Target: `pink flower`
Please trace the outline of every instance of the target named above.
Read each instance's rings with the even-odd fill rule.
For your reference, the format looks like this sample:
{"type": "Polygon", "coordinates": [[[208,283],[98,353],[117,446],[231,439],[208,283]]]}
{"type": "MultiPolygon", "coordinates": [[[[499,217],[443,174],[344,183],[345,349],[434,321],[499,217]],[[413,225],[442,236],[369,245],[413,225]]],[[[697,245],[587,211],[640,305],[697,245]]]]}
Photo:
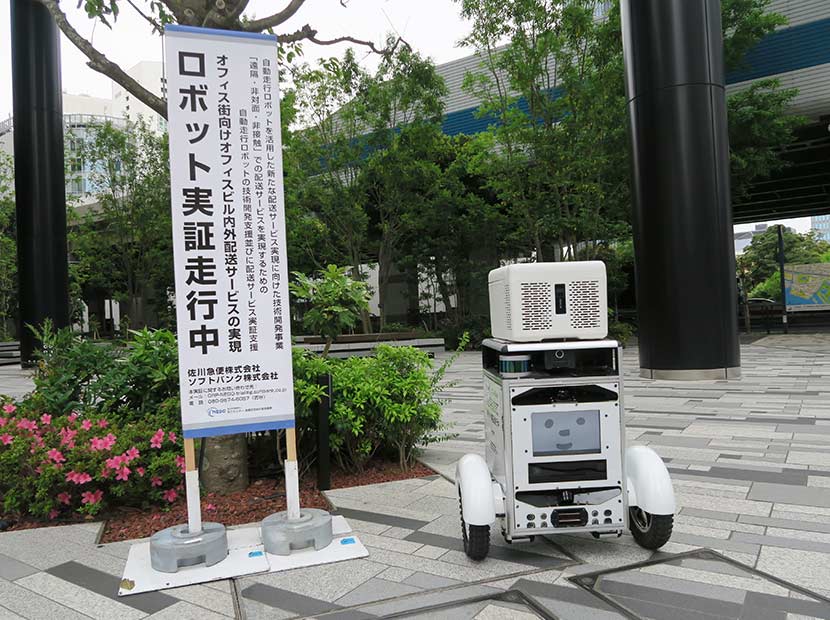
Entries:
{"type": "Polygon", "coordinates": [[[41,466],[37,466],[34,471],[39,475],[42,474],[42,470],[43,471],[41,466]]]}
{"type": "Polygon", "coordinates": [[[7,434],[2,434],[4,435],[0,435],[0,442],[4,445],[9,445],[13,442],[13,438],[11,435],[7,434]]]}
{"type": "Polygon", "coordinates": [[[36,450],[38,448],[40,448],[44,446],[44,442],[43,438],[39,435],[35,435],[33,438],[32,448],[36,450]]]}
{"type": "Polygon", "coordinates": [[[175,489],[171,488],[161,494],[165,500],[171,503],[175,501],[178,495],[175,489]]]}
{"type": "Polygon", "coordinates": [[[87,491],[82,493],[82,504],[88,504],[92,505],[96,504],[100,502],[103,496],[103,490],[96,490],[98,491],[91,492],[87,491]]]}
{"type": "Polygon", "coordinates": [[[140,451],[134,446],[125,452],[125,454],[127,461],[125,462],[129,462],[139,457],[140,457],[140,451]]]}
{"type": "Polygon", "coordinates": [[[215,504],[209,503],[205,505],[205,510],[208,511],[214,511],[218,508],[214,505],[215,504]]]}
{"type": "Polygon", "coordinates": [[[105,428],[108,426],[108,422],[104,419],[100,419],[99,421],[98,419],[98,424],[99,428],[105,428]]]}
{"type": "Polygon", "coordinates": [[[151,486],[153,487],[157,487],[162,485],[162,480],[158,477],[155,476],[151,478],[151,486]]]}
{"type": "Polygon", "coordinates": [[[92,426],[92,422],[90,420],[86,419],[82,421],[81,425],[82,429],[86,431],[90,430],[92,426]]]}
{"type": "Polygon", "coordinates": [[[49,414],[43,414],[40,418],[41,421],[43,425],[49,425],[51,424],[52,416],[49,414]]]}
{"type": "Polygon", "coordinates": [[[168,437],[170,442],[175,444],[177,440],[177,436],[176,433],[171,431],[170,433],[169,431],[168,437]]]}
{"type": "Polygon", "coordinates": [[[65,458],[59,450],[55,449],[50,449],[47,453],[48,458],[52,460],[55,464],[60,463],[67,461],[65,458]]]}
{"type": "Polygon", "coordinates": [[[145,469],[142,467],[137,467],[136,469],[136,473],[141,477],[143,477],[145,474],[145,469]]]}
{"type": "Polygon", "coordinates": [[[59,514],[59,512],[57,509],[53,509],[49,512],[48,517],[50,520],[54,520],[59,514]]]}
{"type": "Polygon", "coordinates": [[[152,437],[150,441],[150,446],[157,449],[161,448],[164,437],[164,432],[162,429],[158,429],[156,433],[152,437]]]}
{"type": "Polygon", "coordinates": [[[129,477],[131,471],[127,466],[123,466],[117,470],[116,480],[127,481],[129,477]]]}
{"type": "Polygon", "coordinates": [[[176,465],[179,467],[181,473],[185,473],[186,469],[185,459],[183,456],[177,455],[175,458],[176,465]]]}
{"type": "Polygon", "coordinates": [[[124,460],[122,456],[116,456],[106,459],[105,466],[112,469],[118,469],[122,464],[124,460]]]}
{"type": "Polygon", "coordinates": [[[116,437],[110,433],[106,437],[102,438],[94,437],[90,439],[90,443],[92,451],[97,451],[110,450],[114,445],[116,441],[116,437]]]}
{"type": "Polygon", "coordinates": [[[63,427],[59,432],[61,439],[60,445],[69,447],[70,449],[75,447],[74,439],[77,435],[77,431],[63,427]]]}
{"type": "Polygon", "coordinates": [[[75,422],[79,416],[78,412],[74,411],[72,411],[68,417],[69,422],[75,422]]]}
{"type": "Polygon", "coordinates": [[[14,404],[8,403],[3,406],[3,411],[8,414],[11,414],[15,412],[17,408],[14,404]]]}
{"type": "Polygon", "coordinates": [[[84,484],[91,481],[92,477],[88,473],[71,471],[67,473],[65,478],[67,482],[72,482],[79,485],[84,484]]]}
{"type": "Polygon", "coordinates": [[[57,497],[58,501],[63,504],[68,505],[72,504],[71,503],[71,496],[68,492],[63,492],[57,495],[57,497]]]}
{"type": "Polygon", "coordinates": [[[6,425],[7,421],[7,419],[3,417],[0,417],[0,427],[4,427],[6,425]]]}
{"type": "Polygon", "coordinates": [[[17,422],[17,429],[36,431],[38,429],[36,422],[25,418],[17,422]]]}

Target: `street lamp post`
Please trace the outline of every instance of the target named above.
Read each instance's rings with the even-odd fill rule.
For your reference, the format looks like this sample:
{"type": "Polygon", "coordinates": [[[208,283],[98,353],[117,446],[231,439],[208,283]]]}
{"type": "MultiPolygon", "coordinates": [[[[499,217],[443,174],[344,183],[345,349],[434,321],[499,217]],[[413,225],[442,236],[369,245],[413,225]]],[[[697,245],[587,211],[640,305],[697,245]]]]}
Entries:
{"type": "Polygon", "coordinates": [[[13,90],[15,179],[18,255],[21,362],[29,366],[37,341],[28,326],[40,326],[47,318],[58,328],[69,325],[68,264],[67,255],[63,128],[60,65],[60,43],[57,27],[46,8],[34,0],[11,0],[11,38],[13,90]]]}

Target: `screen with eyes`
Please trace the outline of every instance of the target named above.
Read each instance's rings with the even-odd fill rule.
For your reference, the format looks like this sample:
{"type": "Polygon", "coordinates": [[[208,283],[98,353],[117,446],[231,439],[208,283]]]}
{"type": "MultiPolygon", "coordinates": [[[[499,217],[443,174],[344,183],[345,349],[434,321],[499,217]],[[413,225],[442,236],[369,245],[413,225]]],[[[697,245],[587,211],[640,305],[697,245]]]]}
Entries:
{"type": "Polygon", "coordinates": [[[597,453],[601,452],[600,417],[598,409],[589,411],[553,412],[538,412],[531,415],[533,456],[539,456],[597,453]]]}

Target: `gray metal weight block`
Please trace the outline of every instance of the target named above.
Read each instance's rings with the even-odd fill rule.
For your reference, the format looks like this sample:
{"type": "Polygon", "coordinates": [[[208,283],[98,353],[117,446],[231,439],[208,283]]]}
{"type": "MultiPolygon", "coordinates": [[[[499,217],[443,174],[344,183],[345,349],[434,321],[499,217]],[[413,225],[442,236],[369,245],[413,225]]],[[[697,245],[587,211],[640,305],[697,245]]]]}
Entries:
{"type": "Polygon", "coordinates": [[[202,524],[202,531],[197,533],[189,533],[187,524],[178,525],[159,531],[152,535],[150,545],[151,566],[155,570],[168,573],[175,573],[182,567],[199,565],[211,566],[218,563],[228,556],[228,543],[225,525],[207,522],[202,524]]]}
{"type": "Polygon", "coordinates": [[[302,509],[298,520],[289,520],[285,511],[272,514],[264,519],[261,524],[261,530],[262,538],[266,552],[276,555],[288,555],[294,550],[312,546],[317,550],[327,547],[332,542],[332,521],[331,516],[328,512],[318,509],[302,509]]]}

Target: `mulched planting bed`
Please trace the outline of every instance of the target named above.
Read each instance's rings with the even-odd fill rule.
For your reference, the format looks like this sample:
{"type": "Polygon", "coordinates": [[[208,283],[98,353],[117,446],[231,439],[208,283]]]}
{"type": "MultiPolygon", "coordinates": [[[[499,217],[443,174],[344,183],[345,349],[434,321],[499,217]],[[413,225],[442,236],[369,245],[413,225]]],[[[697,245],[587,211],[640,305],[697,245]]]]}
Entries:
{"type": "MultiPolygon", "coordinates": [[[[210,493],[202,495],[202,515],[204,521],[214,521],[229,526],[258,522],[268,515],[286,509],[283,480],[261,479],[255,481],[244,491],[222,496],[210,493]]],[[[156,531],[187,521],[186,503],[183,495],[166,509],[150,508],[144,510],[136,508],[119,508],[90,520],[107,520],[101,539],[102,543],[148,537],[156,531]]],[[[337,470],[332,470],[331,483],[332,489],[366,485],[434,475],[434,471],[420,463],[404,473],[394,463],[375,463],[366,468],[362,474],[348,473],[337,470]]],[[[316,489],[316,478],[313,470],[300,481],[301,507],[332,509],[324,494],[316,489]]],[[[68,522],[23,520],[15,522],[7,531],[68,524],[68,522]]]]}

